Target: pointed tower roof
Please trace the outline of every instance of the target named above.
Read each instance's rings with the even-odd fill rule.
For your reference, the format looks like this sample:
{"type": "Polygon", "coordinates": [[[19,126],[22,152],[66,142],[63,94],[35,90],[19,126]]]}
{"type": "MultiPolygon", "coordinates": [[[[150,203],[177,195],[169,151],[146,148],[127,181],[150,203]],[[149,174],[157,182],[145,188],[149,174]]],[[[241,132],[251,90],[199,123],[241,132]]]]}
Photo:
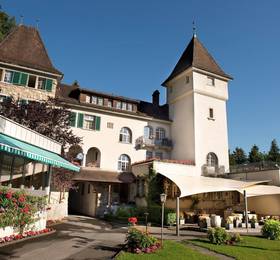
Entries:
{"type": "Polygon", "coordinates": [[[62,75],[62,73],[54,67],[49,57],[46,49],[43,42],[37,29],[23,25],[19,25],[12,30],[0,43],[0,62],[3,62],[26,67],[33,69],[36,69],[55,74],[62,75]]]}
{"type": "Polygon", "coordinates": [[[195,34],[191,40],[187,47],[180,58],[175,67],[168,78],[161,85],[165,86],[167,82],[174,78],[187,69],[191,67],[193,67],[207,71],[229,79],[232,79],[232,77],[224,72],[217,63],[211,55],[198,39],[195,34]]]}

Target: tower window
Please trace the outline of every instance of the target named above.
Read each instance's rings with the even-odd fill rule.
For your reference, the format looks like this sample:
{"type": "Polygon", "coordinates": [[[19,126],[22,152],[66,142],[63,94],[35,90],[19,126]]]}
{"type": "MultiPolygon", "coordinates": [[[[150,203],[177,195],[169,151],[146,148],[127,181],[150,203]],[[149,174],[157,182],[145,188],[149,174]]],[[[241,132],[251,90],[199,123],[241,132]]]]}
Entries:
{"type": "Polygon", "coordinates": [[[209,108],[209,117],[210,119],[214,119],[214,112],[213,108],[209,108]]]}
{"type": "Polygon", "coordinates": [[[207,85],[211,86],[215,86],[215,78],[213,77],[208,76],[207,79],[207,85]]]}
{"type": "Polygon", "coordinates": [[[190,78],[191,77],[187,76],[185,78],[185,84],[188,84],[190,82],[190,78]]]}

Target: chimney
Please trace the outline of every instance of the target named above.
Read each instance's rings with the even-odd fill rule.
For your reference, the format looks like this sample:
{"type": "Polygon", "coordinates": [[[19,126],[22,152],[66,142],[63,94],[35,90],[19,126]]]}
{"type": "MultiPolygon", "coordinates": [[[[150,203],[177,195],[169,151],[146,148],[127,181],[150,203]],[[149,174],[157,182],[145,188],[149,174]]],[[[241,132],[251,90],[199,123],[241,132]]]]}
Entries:
{"type": "Polygon", "coordinates": [[[159,106],[159,100],[160,92],[157,90],[155,90],[152,95],[152,102],[154,106],[159,106]]]}

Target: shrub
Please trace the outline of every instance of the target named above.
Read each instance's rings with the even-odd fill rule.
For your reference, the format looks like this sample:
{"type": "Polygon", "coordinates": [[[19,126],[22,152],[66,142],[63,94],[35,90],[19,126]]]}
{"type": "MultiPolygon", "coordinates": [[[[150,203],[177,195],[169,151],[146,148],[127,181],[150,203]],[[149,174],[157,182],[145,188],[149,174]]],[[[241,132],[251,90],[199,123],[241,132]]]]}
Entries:
{"type": "Polygon", "coordinates": [[[168,213],[167,216],[167,221],[166,221],[168,225],[172,225],[176,223],[176,213],[168,213]]]}
{"type": "Polygon", "coordinates": [[[238,243],[242,241],[242,239],[239,233],[235,233],[231,235],[231,239],[229,239],[233,242],[238,243]]]}
{"type": "Polygon", "coordinates": [[[229,235],[228,234],[225,230],[225,229],[218,227],[214,228],[210,228],[207,233],[207,236],[210,242],[214,244],[222,244],[226,243],[229,239],[229,235]]]}
{"type": "Polygon", "coordinates": [[[280,222],[276,220],[270,219],[271,220],[266,220],[263,227],[262,228],[262,235],[267,238],[273,240],[279,240],[280,238],[280,222]]]}
{"type": "MultiPolygon", "coordinates": [[[[156,205],[150,205],[147,209],[149,216],[148,217],[150,222],[154,223],[161,224],[161,213],[162,207],[160,205],[154,204],[156,205]]],[[[174,209],[166,208],[164,210],[164,219],[166,224],[168,224],[167,220],[168,218],[168,214],[171,213],[175,213],[174,209]]]]}
{"type": "Polygon", "coordinates": [[[140,253],[142,252],[149,253],[153,252],[160,247],[160,245],[155,237],[151,236],[150,235],[135,228],[130,228],[128,232],[126,242],[127,240],[127,244],[129,251],[136,253],[140,253]]]}

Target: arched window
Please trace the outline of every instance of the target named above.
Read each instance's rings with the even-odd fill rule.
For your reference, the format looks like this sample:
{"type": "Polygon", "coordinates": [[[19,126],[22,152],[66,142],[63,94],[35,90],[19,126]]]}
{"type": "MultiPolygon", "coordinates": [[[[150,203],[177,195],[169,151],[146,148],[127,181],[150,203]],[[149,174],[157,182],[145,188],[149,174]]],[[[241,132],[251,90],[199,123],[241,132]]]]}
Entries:
{"type": "Polygon", "coordinates": [[[132,141],[132,133],[130,129],[126,127],[123,127],[120,132],[119,141],[123,143],[131,143],[132,141]]]}
{"type": "Polygon", "coordinates": [[[207,157],[206,161],[207,159],[207,165],[210,166],[218,166],[218,158],[216,154],[212,152],[211,152],[209,153],[208,153],[207,157]]]}
{"type": "Polygon", "coordinates": [[[86,157],[86,166],[89,167],[100,167],[101,155],[101,153],[99,149],[95,147],[90,148],[87,152],[86,157]]]}
{"type": "Polygon", "coordinates": [[[153,137],[153,128],[150,126],[145,126],[144,129],[144,137],[147,139],[152,139],[153,137]]]}
{"type": "Polygon", "coordinates": [[[118,170],[121,171],[128,171],[130,168],[130,159],[128,155],[124,154],[120,155],[120,156],[118,160],[118,170]]]}
{"type": "Polygon", "coordinates": [[[155,135],[156,139],[157,140],[161,140],[165,138],[165,129],[160,127],[156,128],[156,137],[155,135]]]}

